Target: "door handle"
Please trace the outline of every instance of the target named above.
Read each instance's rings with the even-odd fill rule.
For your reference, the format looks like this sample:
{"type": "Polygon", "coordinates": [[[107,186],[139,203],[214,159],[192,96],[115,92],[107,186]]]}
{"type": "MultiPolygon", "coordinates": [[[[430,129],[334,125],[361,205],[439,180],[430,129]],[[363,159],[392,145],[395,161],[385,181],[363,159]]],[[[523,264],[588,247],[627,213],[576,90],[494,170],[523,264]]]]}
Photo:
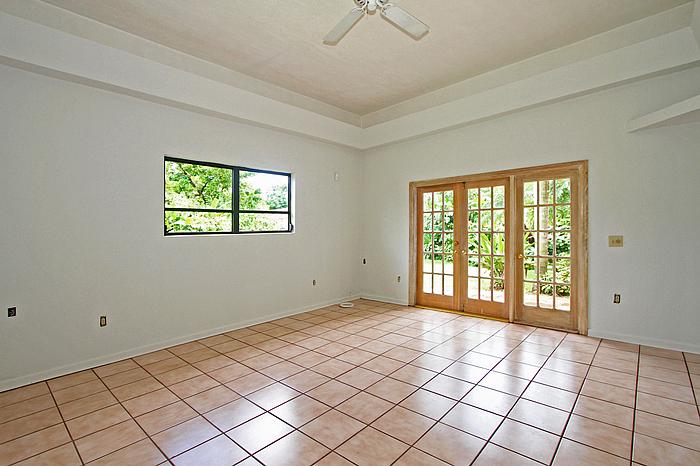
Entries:
{"type": "Polygon", "coordinates": [[[521,253],[517,255],[518,259],[523,259],[524,257],[522,253],[521,253]]]}
{"type": "Polygon", "coordinates": [[[467,251],[463,249],[459,252],[461,252],[461,254],[466,256],[467,255],[467,251]]]}

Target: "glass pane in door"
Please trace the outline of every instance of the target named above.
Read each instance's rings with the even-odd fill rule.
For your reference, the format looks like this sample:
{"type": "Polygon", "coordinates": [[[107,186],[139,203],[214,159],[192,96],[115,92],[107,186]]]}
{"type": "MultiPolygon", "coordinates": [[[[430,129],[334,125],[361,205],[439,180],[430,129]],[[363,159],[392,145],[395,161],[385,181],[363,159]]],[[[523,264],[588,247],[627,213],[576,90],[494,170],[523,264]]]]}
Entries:
{"type": "Polygon", "coordinates": [[[528,181],[523,184],[523,194],[522,203],[523,213],[522,276],[523,304],[527,306],[567,312],[571,311],[571,281],[572,263],[571,256],[572,234],[572,213],[571,178],[562,178],[528,181]]]}
{"type": "Polygon", "coordinates": [[[505,246],[506,242],[505,185],[467,188],[467,256],[467,298],[499,303],[505,303],[505,246]]]}
{"type": "Polygon", "coordinates": [[[422,285],[422,293],[450,297],[454,296],[454,273],[455,233],[454,190],[448,189],[432,192],[424,192],[422,196],[422,225],[423,247],[422,256],[423,260],[422,267],[423,276],[422,285]]]}

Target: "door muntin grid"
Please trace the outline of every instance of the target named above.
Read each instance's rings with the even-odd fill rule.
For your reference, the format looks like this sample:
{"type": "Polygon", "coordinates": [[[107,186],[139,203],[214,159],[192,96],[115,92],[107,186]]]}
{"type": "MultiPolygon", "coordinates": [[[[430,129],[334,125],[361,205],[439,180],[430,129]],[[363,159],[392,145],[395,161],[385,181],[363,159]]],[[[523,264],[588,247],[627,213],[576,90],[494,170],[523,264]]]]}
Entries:
{"type": "Polygon", "coordinates": [[[467,236],[467,299],[501,303],[505,303],[506,229],[506,194],[505,185],[495,185],[483,187],[467,188],[467,220],[466,224],[467,236]]]}
{"type": "Polygon", "coordinates": [[[572,209],[571,178],[563,177],[557,178],[523,182],[523,247],[522,251],[523,301],[524,306],[571,312],[572,270],[572,209]]]}
{"type": "Polygon", "coordinates": [[[450,297],[454,296],[454,266],[455,238],[454,227],[455,223],[454,206],[454,190],[442,190],[423,193],[422,226],[422,251],[423,293],[446,296],[450,297]]]}

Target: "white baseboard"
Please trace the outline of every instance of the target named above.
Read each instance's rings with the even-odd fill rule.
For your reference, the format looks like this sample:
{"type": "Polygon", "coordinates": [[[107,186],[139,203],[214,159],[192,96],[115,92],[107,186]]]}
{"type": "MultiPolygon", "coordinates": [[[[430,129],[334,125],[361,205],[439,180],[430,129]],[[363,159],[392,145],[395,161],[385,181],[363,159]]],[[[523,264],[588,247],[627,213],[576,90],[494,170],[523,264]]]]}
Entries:
{"type": "Polygon", "coordinates": [[[594,329],[589,329],[588,335],[593,337],[614,340],[629,343],[656,347],[666,349],[695,353],[700,354],[700,344],[695,344],[640,336],[636,335],[622,334],[611,332],[601,331],[594,329]]]}
{"type": "Polygon", "coordinates": [[[84,370],[100,366],[191,341],[200,339],[281,318],[306,312],[344,301],[361,298],[360,294],[334,299],[280,312],[257,319],[253,319],[239,322],[151,344],[124,351],[77,362],[52,369],[10,379],[0,380],[0,392],[84,370]]]}
{"type": "Polygon", "coordinates": [[[383,302],[400,305],[408,305],[408,300],[402,300],[394,298],[387,297],[368,294],[361,294],[361,297],[365,299],[383,302]]]}
{"type": "MultiPolygon", "coordinates": [[[[360,298],[400,305],[407,305],[407,301],[388,297],[361,293],[350,296],[334,299],[280,312],[257,319],[251,319],[159,342],[112,354],[90,359],[48,370],[10,379],[0,380],[0,392],[45,380],[96,367],[195,340],[278,319],[306,312],[341,302],[360,298]]],[[[674,341],[589,329],[589,336],[680,351],[690,352],[700,354],[700,344],[692,344],[674,341]]]]}

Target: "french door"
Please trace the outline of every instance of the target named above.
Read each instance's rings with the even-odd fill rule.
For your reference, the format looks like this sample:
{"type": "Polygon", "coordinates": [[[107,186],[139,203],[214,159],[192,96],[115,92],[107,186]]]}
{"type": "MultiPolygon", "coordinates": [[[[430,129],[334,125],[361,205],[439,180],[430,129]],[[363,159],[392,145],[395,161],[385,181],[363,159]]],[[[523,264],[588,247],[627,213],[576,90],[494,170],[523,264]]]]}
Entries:
{"type": "Polygon", "coordinates": [[[464,247],[460,250],[462,257],[467,259],[462,261],[462,281],[466,286],[466,292],[462,310],[469,313],[504,319],[509,319],[509,310],[506,303],[508,297],[506,292],[507,274],[509,267],[507,260],[509,249],[508,241],[509,233],[509,183],[507,179],[489,180],[465,183],[466,208],[462,211],[466,217],[462,243],[464,247]]]}
{"type": "Polygon", "coordinates": [[[453,178],[447,183],[423,184],[412,189],[414,223],[411,237],[416,259],[414,298],[415,304],[528,324],[582,332],[587,332],[586,291],[586,208],[587,165],[584,161],[564,164],[453,178]]]}
{"type": "Polygon", "coordinates": [[[460,276],[459,269],[460,259],[457,249],[460,243],[458,237],[461,227],[459,215],[464,184],[458,183],[440,186],[421,188],[419,192],[417,209],[420,214],[417,219],[418,242],[420,242],[417,277],[418,281],[416,289],[417,301],[422,305],[457,311],[459,307],[460,285],[458,280],[460,276]]]}
{"type": "Polygon", "coordinates": [[[515,177],[517,206],[516,211],[516,251],[517,267],[515,276],[517,296],[515,310],[515,320],[533,324],[573,330],[577,328],[579,307],[577,284],[578,262],[580,258],[579,245],[578,174],[575,170],[548,171],[539,173],[535,172],[515,177]]]}

